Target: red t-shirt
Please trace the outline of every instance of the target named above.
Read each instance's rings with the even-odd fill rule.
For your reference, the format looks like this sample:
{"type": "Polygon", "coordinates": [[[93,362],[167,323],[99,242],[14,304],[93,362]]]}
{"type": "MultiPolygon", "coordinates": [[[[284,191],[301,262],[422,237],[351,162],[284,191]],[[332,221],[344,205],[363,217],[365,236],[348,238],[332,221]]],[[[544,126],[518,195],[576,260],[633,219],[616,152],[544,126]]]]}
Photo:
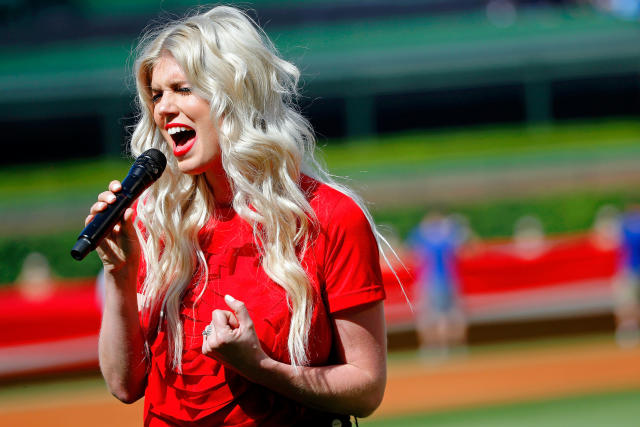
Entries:
{"type": "MultiPolygon", "coordinates": [[[[151,344],[151,364],[145,396],[145,426],[183,425],[188,426],[257,426],[310,425],[327,414],[321,414],[255,383],[218,363],[213,357],[201,354],[202,331],[211,320],[211,312],[216,309],[229,309],[223,299],[226,293],[244,302],[250,314],[263,349],[272,358],[289,364],[287,345],[290,320],[285,291],[269,279],[261,267],[258,250],[254,242],[252,228],[231,209],[217,210],[215,217],[200,232],[201,243],[209,266],[207,289],[199,300],[202,285],[191,284],[184,298],[181,312],[184,330],[184,345],[182,374],[170,367],[164,324],[151,344]]],[[[302,262],[314,290],[314,307],[307,352],[311,365],[318,366],[335,363],[331,314],[349,308],[383,300],[384,296],[376,241],[364,214],[351,199],[328,186],[303,176],[302,186],[318,219],[318,225],[314,230],[314,238],[302,262]]]]}

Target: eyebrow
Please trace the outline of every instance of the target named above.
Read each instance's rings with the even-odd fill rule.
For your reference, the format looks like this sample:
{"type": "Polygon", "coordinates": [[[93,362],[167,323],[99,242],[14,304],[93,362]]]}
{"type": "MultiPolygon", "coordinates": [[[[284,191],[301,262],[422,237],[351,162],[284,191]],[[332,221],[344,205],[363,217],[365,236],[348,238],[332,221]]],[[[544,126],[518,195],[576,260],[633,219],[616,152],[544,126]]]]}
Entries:
{"type": "MultiPolygon", "coordinates": [[[[180,87],[186,84],[188,85],[190,84],[188,81],[184,80],[180,80],[178,81],[170,82],[169,87],[173,89],[173,88],[180,87]]],[[[151,86],[149,86],[150,90],[153,92],[160,92],[163,91],[159,88],[151,86]]]]}

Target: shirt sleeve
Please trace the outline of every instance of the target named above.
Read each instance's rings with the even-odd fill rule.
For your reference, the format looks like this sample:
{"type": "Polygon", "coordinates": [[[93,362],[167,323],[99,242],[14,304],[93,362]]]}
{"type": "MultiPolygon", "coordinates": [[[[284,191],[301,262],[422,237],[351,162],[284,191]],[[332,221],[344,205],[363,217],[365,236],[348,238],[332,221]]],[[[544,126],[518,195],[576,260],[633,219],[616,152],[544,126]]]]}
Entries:
{"type": "Polygon", "coordinates": [[[326,226],[326,248],[324,269],[325,289],[329,312],[333,313],[346,309],[382,300],[385,298],[377,243],[368,220],[359,206],[348,197],[343,196],[336,204],[328,219],[326,226]]]}

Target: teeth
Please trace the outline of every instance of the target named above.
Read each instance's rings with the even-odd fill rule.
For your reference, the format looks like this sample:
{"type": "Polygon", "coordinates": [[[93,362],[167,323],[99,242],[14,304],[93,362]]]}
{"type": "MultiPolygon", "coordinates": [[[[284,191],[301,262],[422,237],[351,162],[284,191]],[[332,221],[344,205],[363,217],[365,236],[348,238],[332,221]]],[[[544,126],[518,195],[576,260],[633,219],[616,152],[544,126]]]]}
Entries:
{"type": "Polygon", "coordinates": [[[167,130],[170,136],[178,133],[192,130],[191,128],[183,127],[172,127],[167,130]]]}

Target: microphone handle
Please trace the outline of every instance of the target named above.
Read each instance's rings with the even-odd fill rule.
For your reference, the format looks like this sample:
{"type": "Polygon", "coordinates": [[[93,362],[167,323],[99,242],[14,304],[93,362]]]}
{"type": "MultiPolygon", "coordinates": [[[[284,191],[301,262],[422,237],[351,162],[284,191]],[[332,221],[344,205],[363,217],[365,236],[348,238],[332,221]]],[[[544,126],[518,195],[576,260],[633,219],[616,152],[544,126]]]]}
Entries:
{"type": "Polygon", "coordinates": [[[119,220],[127,208],[156,180],[160,177],[166,165],[166,158],[158,149],[150,149],[139,155],[121,184],[121,191],[115,194],[116,200],[112,203],[108,204],[105,210],[97,214],[89,224],[83,229],[71,251],[71,256],[78,261],[82,260],[87,254],[96,248],[119,220]]]}
{"type": "Polygon", "coordinates": [[[79,261],[96,248],[101,242],[105,236],[121,218],[124,212],[132,203],[134,199],[129,193],[125,193],[124,190],[115,194],[116,198],[115,202],[108,205],[105,211],[98,213],[88,225],[83,230],[78,237],[78,239],[71,252],[72,257],[79,261]]]}

